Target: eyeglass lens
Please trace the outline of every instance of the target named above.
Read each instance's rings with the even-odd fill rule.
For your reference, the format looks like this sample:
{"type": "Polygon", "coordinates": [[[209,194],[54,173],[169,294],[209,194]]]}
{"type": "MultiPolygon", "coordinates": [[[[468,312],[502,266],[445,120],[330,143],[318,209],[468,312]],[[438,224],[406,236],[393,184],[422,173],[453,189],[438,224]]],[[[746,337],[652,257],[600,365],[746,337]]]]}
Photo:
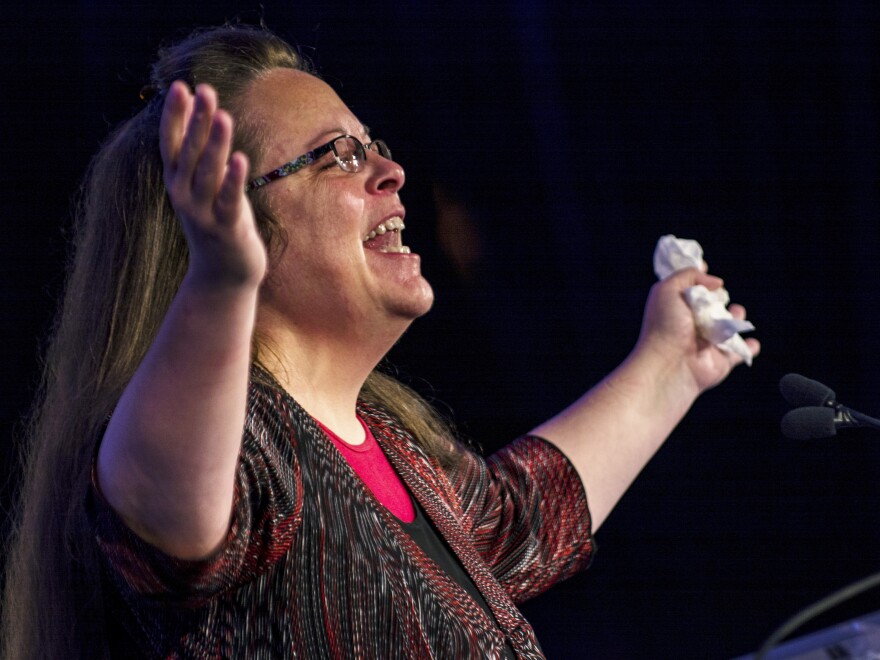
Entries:
{"type": "MultiPolygon", "coordinates": [[[[365,147],[358,139],[348,136],[343,136],[334,140],[333,149],[343,169],[347,171],[354,172],[359,171],[365,158],[365,147]]],[[[380,140],[376,140],[368,145],[368,148],[385,158],[391,158],[390,151],[385,143],[380,140]]]]}
{"type": "Polygon", "coordinates": [[[357,140],[351,137],[340,137],[333,142],[333,149],[342,167],[347,171],[355,171],[359,170],[361,166],[361,162],[364,158],[364,152],[363,145],[357,140]]]}

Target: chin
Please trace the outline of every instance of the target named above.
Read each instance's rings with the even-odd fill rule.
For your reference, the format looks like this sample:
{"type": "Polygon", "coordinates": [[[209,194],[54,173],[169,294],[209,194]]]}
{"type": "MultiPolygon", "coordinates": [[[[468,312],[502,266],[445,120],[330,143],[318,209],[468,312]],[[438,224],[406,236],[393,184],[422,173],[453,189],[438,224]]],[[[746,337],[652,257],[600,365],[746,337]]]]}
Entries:
{"type": "Polygon", "coordinates": [[[419,286],[406,299],[398,300],[393,310],[396,315],[411,320],[418,318],[429,312],[433,305],[434,299],[434,294],[430,285],[424,278],[420,278],[419,286]]]}

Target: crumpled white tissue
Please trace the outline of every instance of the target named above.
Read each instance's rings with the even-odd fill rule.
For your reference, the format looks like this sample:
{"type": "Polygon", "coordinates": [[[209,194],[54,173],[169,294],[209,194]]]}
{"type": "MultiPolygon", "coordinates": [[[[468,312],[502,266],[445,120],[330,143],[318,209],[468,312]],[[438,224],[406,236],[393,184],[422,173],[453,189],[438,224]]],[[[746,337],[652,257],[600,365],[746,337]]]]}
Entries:
{"type": "MultiPolygon", "coordinates": [[[[723,350],[735,353],[741,357],[747,365],[751,366],[752,360],[751,352],[739,333],[754,330],[754,325],[748,321],[735,319],[727,309],[730,299],[728,293],[723,287],[710,292],[704,285],[696,285],[684,290],[685,299],[693,312],[697,328],[702,336],[723,350]]],[[[654,271],[659,279],[664,280],[678,269],[693,267],[701,268],[703,264],[703,249],[696,240],[680,239],[671,234],[660,237],[653,256],[654,271]]]]}

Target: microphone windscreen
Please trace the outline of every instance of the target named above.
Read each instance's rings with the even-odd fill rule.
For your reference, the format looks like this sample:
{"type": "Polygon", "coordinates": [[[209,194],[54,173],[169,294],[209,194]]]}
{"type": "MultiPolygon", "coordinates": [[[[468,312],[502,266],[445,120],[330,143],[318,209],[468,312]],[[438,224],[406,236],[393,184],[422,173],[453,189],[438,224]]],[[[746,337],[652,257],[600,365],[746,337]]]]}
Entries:
{"type": "Polygon", "coordinates": [[[781,395],[794,407],[811,406],[825,406],[833,404],[836,398],[835,392],[825,385],[816,381],[794,373],[789,373],[782,377],[779,384],[781,395]]]}
{"type": "Polygon", "coordinates": [[[794,409],[785,414],[781,421],[781,432],[788,438],[798,440],[808,440],[832,437],[836,435],[835,412],[831,407],[803,407],[794,409]]]}

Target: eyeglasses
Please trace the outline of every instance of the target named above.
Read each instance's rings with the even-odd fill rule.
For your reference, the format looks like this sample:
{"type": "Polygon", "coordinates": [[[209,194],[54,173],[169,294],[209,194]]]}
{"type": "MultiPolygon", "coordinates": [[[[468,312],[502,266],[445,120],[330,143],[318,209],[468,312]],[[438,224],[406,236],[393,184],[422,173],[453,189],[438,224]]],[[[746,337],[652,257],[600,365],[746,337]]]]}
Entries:
{"type": "Polygon", "coordinates": [[[337,137],[329,142],[310,151],[268,173],[251,180],[245,187],[246,192],[259,188],[275,180],[289,175],[316,161],[328,152],[332,152],[338,166],[345,172],[355,173],[361,170],[366,159],[366,151],[370,150],[387,159],[391,159],[391,151],[383,140],[375,140],[365,145],[360,140],[353,136],[345,134],[337,137]]]}

